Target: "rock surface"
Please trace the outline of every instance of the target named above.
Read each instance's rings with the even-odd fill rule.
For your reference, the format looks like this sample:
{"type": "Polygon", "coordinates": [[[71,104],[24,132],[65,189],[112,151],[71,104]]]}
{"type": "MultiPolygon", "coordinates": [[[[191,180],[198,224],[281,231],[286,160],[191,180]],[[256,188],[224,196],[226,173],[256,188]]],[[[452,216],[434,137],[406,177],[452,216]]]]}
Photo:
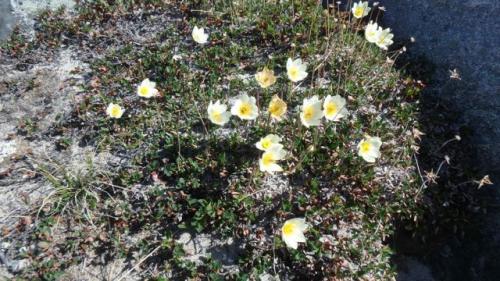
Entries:
{"type": "Polygon", "coordinates": [[[4,75],[0,79],[0,89],[5,95],[0,96],[2,107],[0,111],[0,158],[0,171],[3,175],[0,179],[0,202],[4,202],[0,208],[0,226],[11,225],[16,221],[16,216],[29,210],[30,202],[34,202],[43,194],[47,193],[50,188],[45,182],[36,177],[35,166],[48,161],[71,163],[81,166],[81,161],[85,159],[84,152],[77,144],[64,153],[59,153],[53,145],[54,137],[48,136],[48,131],[58,118],[66,112],[76,97],[78,90],[70,81],[71,79],[78,80],[81,76],[70,74],[77,68],[86,67],[79,62],[72,59],[72,53],[69,49],[59,53],[52,62],[32,65],[29,70],[22,71],[16,70],[17,64],[4,61],[0,62],[0,69],[4,75]]]}
{"type": "Polygon", "coordinates": [[[183,232],[175,242],[181,245],[186,255],[186,259],[198,264],[203,264],[205,258],[211,257],[225,265],[234,265],[240,250],[236,242],[231,238],[224,240],[220,240],[208,234],[201,234],[193,236],[187,232],[183,232]]]}
{"type": "Polygon", "coordinates": [[[0,0],[0,39],[6,38],[14,27],[15,21],[14,15],[12,14],[12,10],[10,2],[10,0],[0,0]]]}
{"type": "Polygon", "coordinates": [[[384,25],[392,28],[398,39],[414,37],[416,41],[409,46],[410,53],[415,56],[423,56],[434,65],[431,84],[427,93],[437,102],[444,103],[452,110],[462,113],[462,118],[455,121],[471,130],[471,137],[465,140],[474,144],[476,161],[472,164],[485,173],[493,176],[493,182],[500,182],[500,158],[495,156],[500,155],[500,147],[498,143],[500,136],[500,78],[500,22],[496,17],[500,12],[500,2],[496,0],[425,0],[416,2],[411,0],[385,0],[381,2],[388,9],[383,18],[384,25]],[[457,69],[461,79],[450,79],[451,71],[457,69]]]}
{"type": "Polygon", "coordinates": [[[400,281],[435,281],[430,271],[429,267],[428,267],[417,260],[413,258],[409,257],[405,257],[401,259],[400,265],[399,272],[397,280],[400,281]]]}
{"type": "MultiPolygon", "coordinates": [[[[449,110],[440,114],[461,116],[450,123],[450,127],[462,128],[457,132],[472,149],[471,163],[462,163],[465,167],[490,176],[496,185],[483,188],[489,198],[493,198],[490,204],[497,206],[500,202],[500,194],[498,190],[500,179],[500,146],[498,145],[500,137],[500,32],[500,22],[497,17],[500,12],[500,0],[382,0],[381,5],[385,6],[387,11],[383,17],[383,25],[392,28],[396,38],[410,41],[410,37],[414,37],[415,43],[407,45],[411,57],[428,60],[431,66],[429,86],[423,96],[429,105],[440,104],[449,110]],[[454,75],[455,68],[458,75],[454,75]]],[[[488,210],[488,214],[479,218],[469,226],[470,231],[465,235],[466,239],[450,239],[442,247],[429,250],[423,263],[411,258],[401,261],[399,280],[488,280],[498,280],[499,273],[500,233],[498,226],[500,219],[500,211],[493,207],[488,210]],[[426,267],[433,268],[433,278],[426,267]]]]}
{"type": "Polygon", "coordinates": [[[70,0],[0,0],[0,40],[8,37],[10,33],[17,24],[27,29],[31,29],[34,23],[33,16],[39,11],[47,8],[52,9],[56,9],[62,6],[69,8],[74,7],[76,1],[70,0]]]}

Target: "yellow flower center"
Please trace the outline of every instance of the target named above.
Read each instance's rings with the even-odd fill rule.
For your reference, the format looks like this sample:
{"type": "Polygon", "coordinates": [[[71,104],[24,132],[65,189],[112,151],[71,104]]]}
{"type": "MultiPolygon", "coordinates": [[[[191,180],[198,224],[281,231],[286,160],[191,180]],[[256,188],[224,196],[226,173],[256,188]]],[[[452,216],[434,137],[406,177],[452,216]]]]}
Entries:
{"type": "Polygon", "coordinates": [[[304,109],[304,115],[303,115],[305,120],[309,120],[313,118],[314,114],[314,108],[311,106],[306,106],[304,109]]]}
{"type": "Polygon", "coordinates": [[[147,96],[149,93],[149,88],[146,86],[141,86],[139,89],[139,93],[143,96],[147,96]]]}
{"type": "Polygon", "coordinates": [[[275,161],[273,155],[270,153],[264,153],[263,157],[262,158],[262,159],[264,166],[268,166],[275,163],[275,161]]]}
{"type": "Polygon", "coordinates": [[[280,105],[276,103],[272,103],[269,108],[269,112],[273,115],[279,115],[280,107],[280,105]]]}
{"type": "Polygon", "coordinates": [[[289,74],[292,79],[298,78],[297,77],[299,73],[299,71],[297,67],[293,66],[289,69],[289,74]]]}
{"type": "Polygon", "coordinates": [[[333,103],[328,103],[326,106],[326,115],[330,117],[330,116],[334,116],[337,113],[338,109],[337,111],[337,106],[333,103]]]}
{"type": "Polygon", "coordinates": [[[261,72],[257,73],[257,74],[256,78],[259,83],[261,87],[266,88],[270,86],[275,83],[276,79],[276,78],[273,71],[266,68],[264,68],[261,72]]]}
{"type": "Polygon", "coordinates": [[[288,236],[288,235],[292,235],[293,234],[295,229],[295,225],[291,223],[285,223],[282,230],[284,234],[288,236]]]}
{"type": "Polygon", "coordinates": [[[251,106],[247,103],[243,103],[245,104],[241,104],[239,108],[239,115],[243,116],[247,116],[250,115],[251,111],[251,106]]]}
{"type": "Polygon", "coordinates": [[[279,117],[286,112],[286,103],[281,100],[277,99],[273,99],[270,104],[268,110],[271,115],[275,117],[279,117]]]}
{"type": "Polygon", "coordinates": [[[262,146],[265,150],[266,149],[270,147],[272,143],[271,140],[267,139],[264,139],[262,142],[262,146]]]}
{"type": "Polygon", "coordinates": [[[120,115],[121,111],[121,109],[119,107],[115,106],[114,105],[111,109],[111,116],[116,117],[120,115]]]}
{"type": "Polygon", "coordinates": [[[357,17],[362,17],[362,16],[364,12],[364,8],[361,6],[357,6],[359,7],[356,7],[354,14],[357,17]]]}
{"type": "Polygon", "coordinates": [[[221,122],[222,120],[222,114],[219,112],[216,112],[212,113],[212,119],[216,122],[221,122]]]}
{"type": "Polygon", "coordinates": [[[383,45],[388,34],[384,33],[382,33],[378,39],[378,44],[379,44],[383,45]]]}
{"type": "Polygon", "coordinates": [[[361,152],[365,153],[369,152],[371,148],[371,144],[368,142],[363,142],[360,147],[361,151],[361,152]]]}

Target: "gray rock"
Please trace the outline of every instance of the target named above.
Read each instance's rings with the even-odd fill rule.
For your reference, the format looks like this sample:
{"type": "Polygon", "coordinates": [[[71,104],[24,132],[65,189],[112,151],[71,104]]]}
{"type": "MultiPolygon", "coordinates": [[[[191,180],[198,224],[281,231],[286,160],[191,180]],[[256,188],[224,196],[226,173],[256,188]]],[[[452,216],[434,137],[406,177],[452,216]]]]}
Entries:
{"type": "Polygon", "coordinates": [[[262,274],[257,278],[261,281],[278,281],[280,280],[279,276],[275,276],[268,273],[263,273],[265,274],[262,274]]]}
{"type": "Polygon", "coordinates": [[[406,0],[384,0],[380,3],[388,9],[383,18],[383,25],[392,28],[397,39],[408,39],[413,36],[416,41],[409,45],[409,50],[412,55],[425,57],[433,63],[435,67],[430,87],[426,93],[437,102],[443,103],[453,111],[462,112],[462,117],[456,122],[469,128],[472,132],[471,137],[465,140],[474,145],[475,163],[471,163],[474,168],[479,168],[483,172],[492,176],[493,182],[500,182],[500,156],[500,148],[499,144],[500,134],[500,23],[497,17],[500,12],[500,0],[424,0],[420,1],[406,0]],[[450,71],[456,68],[462,79],[450,79],[450,71]]]}
{"type": "Polygon", "coordinates": [[[32,30],[34,22],[33,19],[37,12],[44,9],[56,9],[62,6],[64,6],[70,9],[74,7],[76,1],[72,0],[0,0],[0,40],[8,37],[14,26],[19,25],[25,29],[32,30]]]}
{"type": "MultiPolygon", "coordinates": [[[[492,191],[495,199],[490,203],[497,206],[500,202],[500,193],[498,189],[500,181],[500,114],[500,23],[497,16],[500,12],[500,0],[381,0],[381,4],[387,8],[382,20],[382,26],[392,28],[397,39],[408,42],[407,46],[411,57],[425,57],[433,66],[428,89],[423,93],[428,105],[441,104],[451,112],[460,113],[460,118],[450,121],[450,127],[465,128],[471,134],[462,136],[463,141],[473,148],[471,158],[475,161],[463,165],[489,175],[496,186],[482,187],[487,190],[492,191]],[[460,79],[450,77],[454,68],[459,73],[460,79]],[[410,37],[414,37],[415,42],[410,44],[410,37]]],[[[429,268],[433,269],[434,278],[438,280],[498,280],[500,251],[499,210],[491,208],[486,215],[477,220],[469,228],[474,229],[467,234],[468,240],[464,241],[452,237],[445,247],[433,249],[426,266],[413,259],[407,259],[401,262],[399,280],[432,280],[429,268]]]]}
{"type": "Polygon", "coordinates": [[[417,260],[413,258],[409,257],[402,257],[401,260],[401,264],[404,264],[404,268],[400,268],[399,275],[398,273],[397,281],[435,281],[432,275],[429,267],[423,264],[417,260]]]}
{"type": "Polygon", "coordinates": [[[54,10],[62,6],[70,9],[75,6],[75,0],[9,0],[15,11],[21,11],[32,15],[43,9],[50,9],[54,10]]]}
{"type": "Polygon", "coordinates": [[[15,23],[15,19],[12,13],[12,9],[11,7],[10,0],[0,0],[0,39],[6,38],[9,35],[13,28],[15,23]]]}
{"type": "Polygon", "coordinates": [[[40,137],[47,133],[52,125],[57,123],[58,116],[62,116],[71,109],[71,105],[77,99],[79,91],[77,85],[83,78],[77,74],[72,74],[72,71],[78,68],[85,69],[86,65],[73,58],[73,50],[63,50],[53,60],[32,65],[27,71],[20,71],[16,69],[16,64],[6,60],[0,60],[0,70],[3,74],[0,78],[0,92],[6,93],[0,97],[1,108],[0,113],[0,172],[6,172],[7,176],[0,178],[0,226],[14,226],[18,216],[30,209],[30,202],[36,202],[44,194],[48,194],[51,187],[44,181],[39,181],[28,172],[34,168],[25,161],[18,161],[18,158],[23,158],[28,155],[33,158],[33,163],[46,163],[47,158],[59,162],[66,161],[67,167],[72,166],[69,162],[73,161],[74,167],[79,170],[87,154],[77,145],[77,139],[73,140],[74,145],[63,154],[58,152],[53,143],[53,138],[45,139],[41,138],[27,139],[17,133],[18,126],[22,120],[37,118],[36,125],[33,133],[40,137]],[[28,85],[32,83],[32,89],[21,85],[28,85]]]}
{"type": "Polygon", "coordinates": [[[238,245],[232,238],[221,240],[209,234],[200,234],[193,236],[190,233],[186,232],[180,235],[176,242],[182,245],[185,254],[184,258],[197,264],[203,264],[203,259],[210,256],[221,263],[225,266],[235,265],[238,256],[240,252],[238,245]]]}

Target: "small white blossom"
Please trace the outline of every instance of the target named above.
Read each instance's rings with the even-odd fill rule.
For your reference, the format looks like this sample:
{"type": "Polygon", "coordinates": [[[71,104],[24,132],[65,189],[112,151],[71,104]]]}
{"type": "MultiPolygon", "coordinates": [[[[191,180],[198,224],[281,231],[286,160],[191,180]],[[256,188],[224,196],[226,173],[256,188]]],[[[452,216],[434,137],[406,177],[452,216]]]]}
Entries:
{"type": "Polygon", "coordinates": [[[288,58],[286,67],[287,69],[287,74],[289,79],[293,82],[298,82],[306,78],[308,74],[307,73],[307,64],[303,63],[301,59],[292,60],[291,58],[288,58]]]}
{"type": "Polygon", "coordinates": [[[321,102],[318,97],[319,96],[312,96],[314,97],[304,99],[301,112],[300,117],[302,124],[306,126],[307,127],[314,126],[318,126],[320,123],[323,116],[323,113],[321,109],[321,102]]]}
{"type": "Polygon", "coordinates": [[[368,1],[363,1],[365,2],[360,1],[358,2],[353,4],[353,6],[351,10],[354,17],[359,19],[364,17],[368,15],[371,9],[372,8],[368,7],[368,1]]]}
{"type": "Polygon", "coordinates": [[[282,232],[282,238],[287,246],[293,249],[298,249],[298,243],[305,243],[306,239],[303,233],[309,228],[304,218],[293,218],[295,219],[290,219],[286,221],[283,225],[281,230],[282,232]]]}
{"type": "Polygon", "coordinates": [[[211,122],[217,125],[223,126],[224,125],[229,121],[231,114],[231,113],[227,111],[227,105],[223,104],[221,104],[218,100],[214,103],[213,104],[210,100],[210,103],[207,109],[208,116],[211,122]]]}
{"type": "Polygon", "coordinates": [[[203,27],[201,28],[197,28],[199,27],[195,26],[192,31],[192,37],[194,41],[200,44],[204,44],[208,42],[208,36],[210,36],[206,33],[205,32],[203,27]]]}
{"type": "Polygon", "coordinates": [[[374,163],[381,155],[380,150],[382,143],[381,139],[378,137],[374,137],[366,136],[358,145],[358,155],[360,156],[366,161],[370,163],[374,163]]]}

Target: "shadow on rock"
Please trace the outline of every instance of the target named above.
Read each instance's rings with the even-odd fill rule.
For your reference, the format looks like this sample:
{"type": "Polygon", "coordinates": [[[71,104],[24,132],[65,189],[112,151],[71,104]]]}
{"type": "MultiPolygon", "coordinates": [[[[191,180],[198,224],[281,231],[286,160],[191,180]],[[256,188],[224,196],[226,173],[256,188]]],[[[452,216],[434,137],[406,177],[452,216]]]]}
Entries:
{"type": "Polygon", "coordinates": [[[492,0],[476,1],[434,1],[386,0],[381,3],[388,9],[383,19],[383,25],[393,28],[396,37],[404,41],[413,36],[417,42],[408,47],[410,51],[408,56],[399,62],[412,76],[428,84],[420,99],[421,113],[420,123],[423,134],[418,163],[423,179],[429,181],[422,200],[427,209],[418,226],[401,226],[391,242],[397,254],[394,260],[400,271],[398,280],[497,280],[500,273],[500,224],[499,213],[500,193],[495,185],[500,179],[500,164],[498,140],[500,136],[500,99],[498,95],[500,66],[500,51],[496,46],[500,45],[499,22],[493,15],[500,12],[500,2],[492,0]],[[487,185],[490,177],[494,185],[487,185]]]}

